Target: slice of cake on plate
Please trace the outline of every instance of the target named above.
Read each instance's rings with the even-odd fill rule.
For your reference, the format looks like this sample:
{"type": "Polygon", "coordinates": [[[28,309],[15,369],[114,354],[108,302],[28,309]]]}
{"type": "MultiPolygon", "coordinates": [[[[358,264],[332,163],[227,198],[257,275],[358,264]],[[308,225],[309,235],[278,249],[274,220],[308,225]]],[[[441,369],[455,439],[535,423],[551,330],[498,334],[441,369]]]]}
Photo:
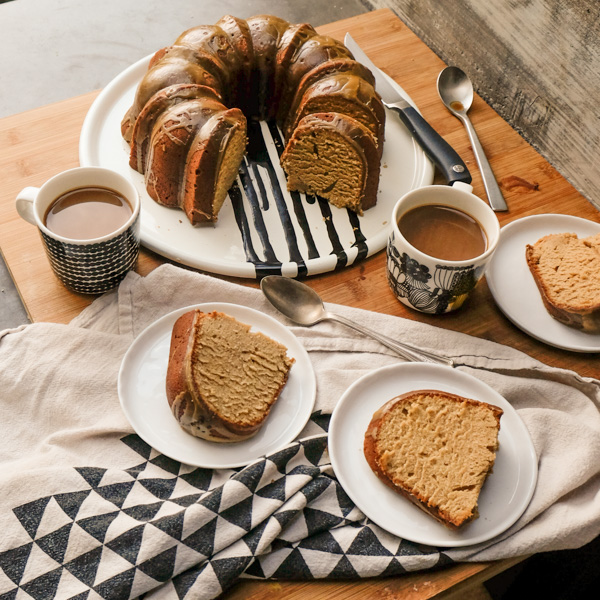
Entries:
{"type": "Polygon", "coordinates": [[[480,492],[495,462],[502,409],[483,402],[436,390],[418,390],[398,396],[388,402],[374,414],[364,437],[364,451],[367,462],[376,475],[389,487],[410,500],[449,528],[455,529],[478,516],[477,506],[480,492]]]}

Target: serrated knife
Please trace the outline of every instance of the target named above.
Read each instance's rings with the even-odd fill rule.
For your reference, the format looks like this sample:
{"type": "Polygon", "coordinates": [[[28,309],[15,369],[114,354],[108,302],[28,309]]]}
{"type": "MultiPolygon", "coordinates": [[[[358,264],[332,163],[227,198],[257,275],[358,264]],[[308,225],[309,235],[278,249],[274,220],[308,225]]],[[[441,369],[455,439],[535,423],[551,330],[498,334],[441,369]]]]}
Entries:
{"type": "Polygon", "coordinates": [[[440,171],[443,176],[450,185],[458,181],[469,184],[472,179],[468,169],[456,151],[442,138],[410,103],[393,87],[384,74],[368,57],[348,32],[344,41],[347,47],[353,54],[355,59],[370,69],[375,77],[377,91],[380,95],[386,108],[396,113],[427,155],[440,171]]]}

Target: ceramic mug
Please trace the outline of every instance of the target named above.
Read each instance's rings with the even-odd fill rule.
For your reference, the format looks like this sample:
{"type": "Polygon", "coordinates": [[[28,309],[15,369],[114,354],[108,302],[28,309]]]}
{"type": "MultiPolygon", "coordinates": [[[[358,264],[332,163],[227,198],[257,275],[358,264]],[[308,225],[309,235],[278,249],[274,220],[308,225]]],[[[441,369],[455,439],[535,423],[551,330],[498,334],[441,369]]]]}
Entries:
{"type": "Polygon", "coordinates": [[[387,246],[387,273],[388,283],[398,300],[409,307],[425,313],[440,314],[459,309],[483,275],[486,267],[498,244],[500,228],[496,215],[484,201],[472,193],[472,186],[457,181],[453,186],[434,185],[426,186],[407,192],[396,204],[392,213],[392,229],[387,246]],[[476,221],[484,232],[486,240],[485,250],[479,256],[466,260],[448,260],[432,257],[411,245],[402,234],[398,225],[401,218],[410,210],[424,205],[440,205],[461,211],[476,221]]]}
{"type": "Polygon", "coordinates": [[[98,167],[78,167],[63,172],[51,178],[39,188],[26,186],[17,196],[16,209],[21,217],[38,228],[51,266],[58,279],[71,291],[87,294],[100,294],[115,288],[135,265],[139,254],[140,236],[140,200],[137,191],[131,182],[121,175],[111,170],[98,167]],[[51,231],[44,222],[48,210],[55,200],[68,192],[85,187],[100,187],[115,191],[124,197],[132,209],[130,217],[116,230],[97,238],[80,240],[64,237],[51,231]]]}

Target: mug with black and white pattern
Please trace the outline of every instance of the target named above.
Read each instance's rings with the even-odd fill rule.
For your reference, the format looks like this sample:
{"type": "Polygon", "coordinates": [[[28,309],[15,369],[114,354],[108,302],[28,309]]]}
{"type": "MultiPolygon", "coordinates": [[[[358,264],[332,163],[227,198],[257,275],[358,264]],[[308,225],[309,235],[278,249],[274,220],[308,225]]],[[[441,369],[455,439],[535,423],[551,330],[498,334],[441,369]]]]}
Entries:
{"type": "Polygon", "coordinates": [[[123,176],[109,169],[98,167],[78,167],[63,172],[51,178],[39,188],[26,186],[17,196],[16,207],[21,218],[38,227],[51,267],[58,278],[70,291],[86,294],[100,294],[115,288],[135,265],[139,254],[140,238],[140,198],[134,185],[123,176]],[[113,190],[124,197],[131,207],[131,216],[114,231],[93,239],[71,239],[50,231],[44,222],[47,212],[56,199],[70,191],[88,187],[98,187],[113,190]]]}

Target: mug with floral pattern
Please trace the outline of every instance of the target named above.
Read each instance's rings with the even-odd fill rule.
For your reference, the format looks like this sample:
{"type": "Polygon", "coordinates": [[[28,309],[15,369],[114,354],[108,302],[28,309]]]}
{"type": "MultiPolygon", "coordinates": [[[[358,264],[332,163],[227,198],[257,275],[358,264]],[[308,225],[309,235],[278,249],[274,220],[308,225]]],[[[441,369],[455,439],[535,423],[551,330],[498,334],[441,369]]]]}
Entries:
{"type": "Polygon", "coordinates": [[[485,202],[472,193],[472,186],[457,181],[453,186],[430,185],[413,190],[404,195],[396,204],[392,213],[392,227],[387,246],[387,276],[390,287],[399,301],[412,308],[425,313],[440,314],[459,309],[483,275],[486,267],[498,244],[500,229],[496,215],[485,202]],[[460,210],[476,220],[484,231],[487,242],[485,252],[471,259],[458,261],[447,260],[429,256],[411,245],[401,233],[398,224],[403,215],[410,210],[420,206],[434,204],[460,210]]]}

